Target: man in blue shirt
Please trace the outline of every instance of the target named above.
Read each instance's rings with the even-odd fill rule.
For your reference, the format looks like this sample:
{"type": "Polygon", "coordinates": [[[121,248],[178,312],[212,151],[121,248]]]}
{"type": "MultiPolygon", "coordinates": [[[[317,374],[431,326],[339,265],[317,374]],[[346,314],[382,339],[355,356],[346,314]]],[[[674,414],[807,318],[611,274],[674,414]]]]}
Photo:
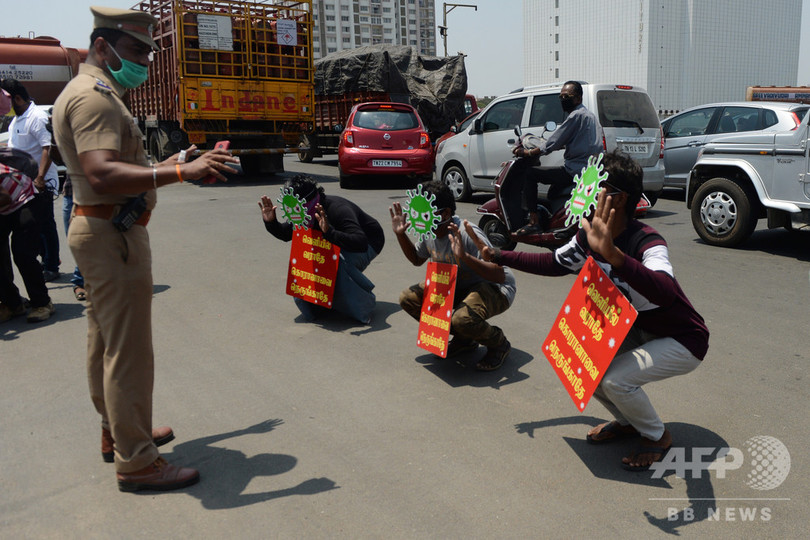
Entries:
{"type": "Polygon", "coordinates": [[[568,115],[563,122],[540,147],[528,150],[518,146],[514,151],[516,157],[532,157],[545,155],[565,147],[564,166],[557,168],[528,170],[524,181],[523,192],[524,209],[529,212],[529,223],[516,232],[520,235],[542,232],[542,227],[537,210],[537,183],[541,182],[552,186],[549,191],[549,199],[564,193],[565,189],[573,186],[573,179],[587,164],[588,157],[598,154],[604,150],[603,131],[595,115],[582,105],[583,89],[578,81],[568,81],[563,86],[559,95],[562,108],[568,115]]]}

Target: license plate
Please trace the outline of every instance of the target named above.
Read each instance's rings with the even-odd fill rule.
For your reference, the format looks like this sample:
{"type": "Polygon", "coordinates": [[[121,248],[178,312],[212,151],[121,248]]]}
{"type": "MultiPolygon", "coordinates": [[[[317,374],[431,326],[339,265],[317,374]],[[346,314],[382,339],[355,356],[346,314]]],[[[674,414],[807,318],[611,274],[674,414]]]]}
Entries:
{"type": "Polygon", "coordinates": [[[400,168],[403,166],[401,160],[376,160],[376,159],[371,162],[372,167],[396,167],[400,168]]]}
{"type": "Polygon", "coordinates": [[[623,153],[634,154],[647,154],[649,151],[649,145],[645,144],[634,144],[622,143],[621,148],[623,153]]]}

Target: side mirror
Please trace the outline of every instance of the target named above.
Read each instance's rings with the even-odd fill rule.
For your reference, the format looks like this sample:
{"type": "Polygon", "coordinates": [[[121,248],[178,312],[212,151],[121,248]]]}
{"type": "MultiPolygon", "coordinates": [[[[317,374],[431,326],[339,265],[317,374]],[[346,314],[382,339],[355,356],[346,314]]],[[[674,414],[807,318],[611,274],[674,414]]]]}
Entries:
{"type": "Polygon", "coordinates": [[[556,122],[552,121],[548,121],[545,125],[545,130],[549,132],[552,132],[556,130],[557,126],[556,122]]]}
{"type": "Polygon", "coordinates": [[[476,118],[473,123],[473,133],[482,133],[482,122],[480,118],[476,118]]]}

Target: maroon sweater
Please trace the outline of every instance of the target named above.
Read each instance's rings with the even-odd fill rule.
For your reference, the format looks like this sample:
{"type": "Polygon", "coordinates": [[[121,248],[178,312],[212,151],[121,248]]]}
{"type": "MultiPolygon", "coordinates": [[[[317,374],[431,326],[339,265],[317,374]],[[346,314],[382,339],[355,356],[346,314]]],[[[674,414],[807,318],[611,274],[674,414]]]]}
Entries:
{"type": "Polygon", "coordinates": [[[697,358],[701,360],[705,357],[708,347],[709,332],[703,319],[691,304],[674,277],[666,243],[654,229],[634,219],[623,232],[614,240],[614,244],[626,255],[622,269],[615,269],[599,255],[590,249],[585,231],[581,229],[569,242],[552,253],[532,253],[501,251],[496,260],[501,265],[535,274],[554,276],[579,272],[590,255],[625,295],[638,312],[638,317],[635,323],[638,327],[659,337],[671,337],[683,345],[697,358]]]}

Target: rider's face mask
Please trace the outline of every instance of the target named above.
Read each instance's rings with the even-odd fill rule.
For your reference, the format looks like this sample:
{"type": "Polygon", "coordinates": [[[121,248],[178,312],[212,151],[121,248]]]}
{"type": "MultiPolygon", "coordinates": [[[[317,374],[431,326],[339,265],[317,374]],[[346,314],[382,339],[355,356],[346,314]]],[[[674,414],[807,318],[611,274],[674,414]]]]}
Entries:
{"type": "MultiPolygon", "coordinates": [[[[144,83],[148,78],[148,68],[140,64],[122,58],[111,44],[110,48],[121,63],[121,68],[117,70],[113,70],[108,64],[109,71],[117,82],[126,88],[132,89],[144,83]]],[[[151,61],[151,52],[150,59],[151,61]]]]}
{"type": "Polygon", "coordinates": [[[569,112],[573,111],[576,107],[575,100],[574,96],[568,95],[560,95],[560,101],[562,108],[565,112],[569,112]]]}

